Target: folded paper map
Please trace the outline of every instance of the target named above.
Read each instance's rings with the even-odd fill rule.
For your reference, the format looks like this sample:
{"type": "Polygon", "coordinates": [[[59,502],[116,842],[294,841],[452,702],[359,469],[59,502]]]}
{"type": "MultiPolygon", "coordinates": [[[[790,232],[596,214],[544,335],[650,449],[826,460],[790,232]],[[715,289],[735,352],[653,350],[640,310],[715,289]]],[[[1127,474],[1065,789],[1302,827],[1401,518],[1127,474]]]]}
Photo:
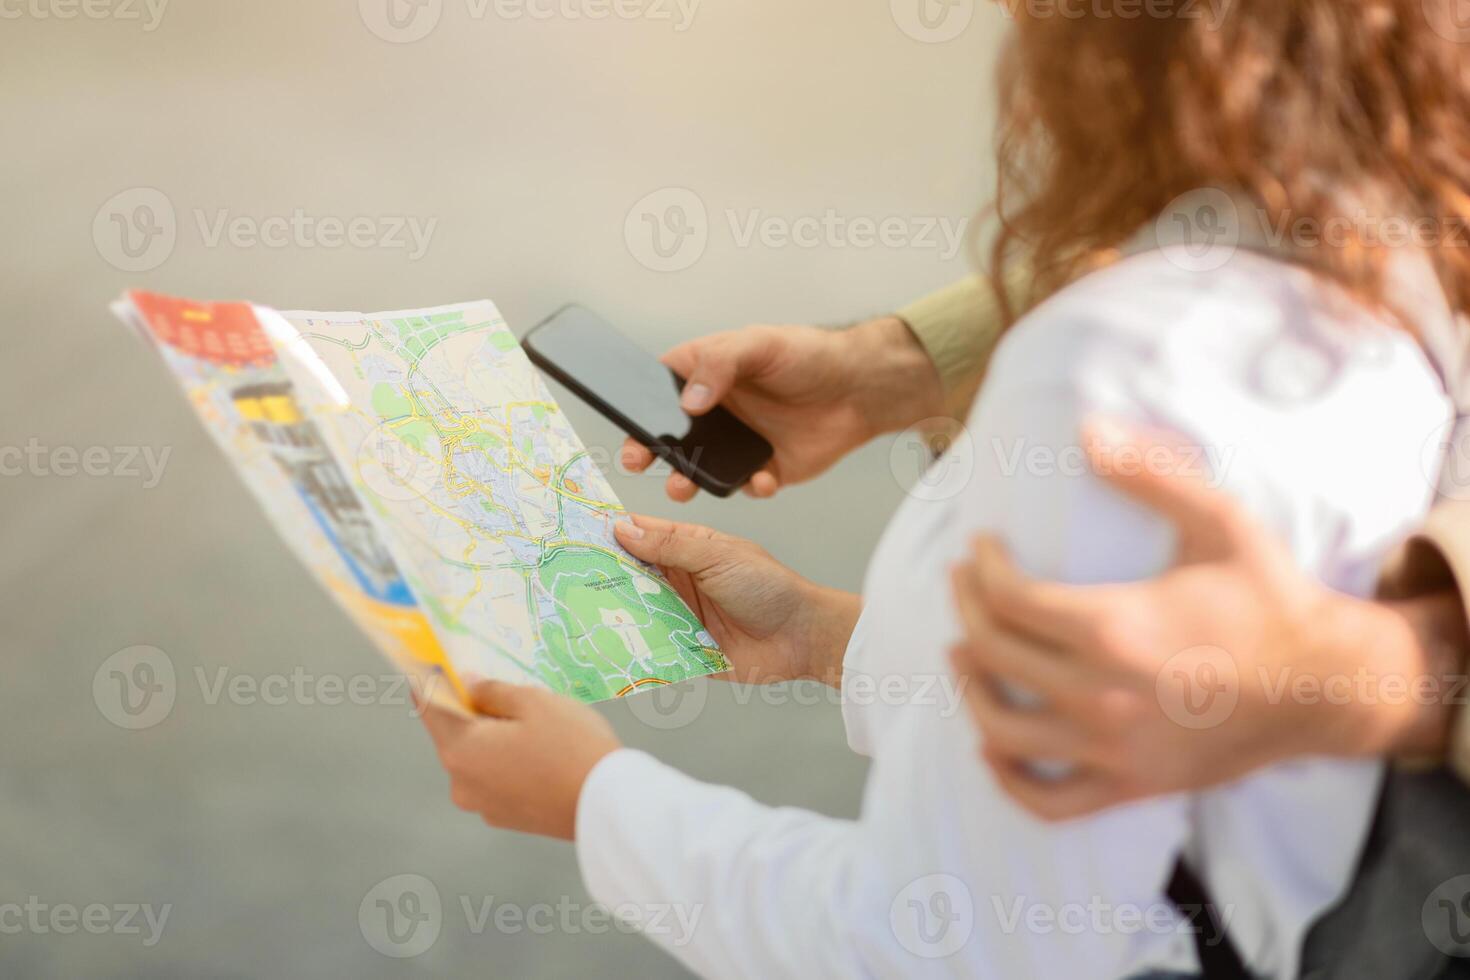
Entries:
{"type": "Polygon", "coordinates": [[[622,551],[611,531],[624,509],[493,304],[482,302],[384,314],[281,312],[248,303],[203,303],[131,291],[113,309],[157,349],[205,426],[257,498],[281,536],[377,647],[409,671],[432,698],[463,701],[466,674],[544,686],[586,702],[601,701],[729,668],[712,637],[658,572],[622,551]]]}

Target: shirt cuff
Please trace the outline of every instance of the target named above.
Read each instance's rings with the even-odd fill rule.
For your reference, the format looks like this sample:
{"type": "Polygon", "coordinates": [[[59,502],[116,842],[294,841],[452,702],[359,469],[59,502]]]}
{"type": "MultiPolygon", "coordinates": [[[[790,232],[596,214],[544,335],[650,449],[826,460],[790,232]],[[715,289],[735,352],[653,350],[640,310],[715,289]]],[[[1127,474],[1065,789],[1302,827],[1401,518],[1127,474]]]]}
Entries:
{"type": "Polygon", "coordinates": [[[620,748],[601,759],[585,779],[578,803],[575,824],[575,846],[585,886],[591,896],[623,920],[638,925],[638,913],[659,899],[651,882],[640,879],[637,857],[630,858],[628,835],[638,833],[639,828],[657,825],[652,814],[645,812],[657,802],[686,798],[690,777],[637,750],[620,748]]]}
{"type": "MultiPolygon", "coordinates": [[[[897,314],[913,331],[935,364],[947,394],[972,391],[981,378],[1005,326],[1003,313],[990,280],[974,275],[903,307],[897,314]]],[[[1013,313],[1018,316],[1029,307],[1032,289],[1029,268],[1018,267],[1007,277],[1007,291],[1012,303],[1013,313]]]]}

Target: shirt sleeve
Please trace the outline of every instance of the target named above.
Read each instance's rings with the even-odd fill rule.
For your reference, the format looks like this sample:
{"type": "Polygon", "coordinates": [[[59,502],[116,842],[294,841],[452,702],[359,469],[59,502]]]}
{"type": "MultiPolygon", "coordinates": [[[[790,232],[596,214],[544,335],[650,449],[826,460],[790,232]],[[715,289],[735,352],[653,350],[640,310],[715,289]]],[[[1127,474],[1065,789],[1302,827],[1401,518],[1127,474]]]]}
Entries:
{"type": "Polygon", "coordinates": [[[768,808],[735,789],[702,783],[636,750],[621,749],[604,758],[588,777],[579,800],[575,842],[585,884],[591,896],[699,974],[710,978],[867,976],[852,940],[870,924],[854,914],[851,873],[861,839],[856,824],[795,809],[768,808]]]}
{"type": "MultiPolygon", "coordinates": [[[[910,304],[899,311],[898,315],[913,331],[935,364],[940,376],[953,413],[960,417],[964,416],[1005,327],[1003,313],[991,283],[984,277],[974,276],[955,283],[910,304]]],[[[1031,304],[1031,285],[1028,269],[1018,268],[1008,279],[1007,287],[1018,316],[1031,304]]]]}
{"type": "MultiPolygon", "coordinates": [[[[1418,533],[1413,536],[1390,564],[1384,576],[1381,592],[1389,596],[1407,598],[1454,590],[1464,603],[1466,583],[1470,583],[1470,500],[1441,499],[1418,533]]],[[[1460,779],[1470,785],[1470,712],[1462,705],[1456,709],[1446,761],[1460,779]]]]}

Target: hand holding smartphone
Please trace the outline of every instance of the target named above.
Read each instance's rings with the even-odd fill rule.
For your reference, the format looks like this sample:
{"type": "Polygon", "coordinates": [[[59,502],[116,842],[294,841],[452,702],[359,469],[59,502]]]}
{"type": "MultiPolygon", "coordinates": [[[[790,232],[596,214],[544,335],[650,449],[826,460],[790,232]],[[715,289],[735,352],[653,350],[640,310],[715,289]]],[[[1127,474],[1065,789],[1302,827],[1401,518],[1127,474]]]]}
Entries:
{"type": "Polygon", "coordinates": [[[769,442],[720,405],[703,415],[691,418],[679,405],[685,380],[587,308],[569,304],[531,330],[521,344],[532,362],[575,393],[605,417],[703,489],[724,498],[742,486],[772,458],[773,449],[769,442]]]}

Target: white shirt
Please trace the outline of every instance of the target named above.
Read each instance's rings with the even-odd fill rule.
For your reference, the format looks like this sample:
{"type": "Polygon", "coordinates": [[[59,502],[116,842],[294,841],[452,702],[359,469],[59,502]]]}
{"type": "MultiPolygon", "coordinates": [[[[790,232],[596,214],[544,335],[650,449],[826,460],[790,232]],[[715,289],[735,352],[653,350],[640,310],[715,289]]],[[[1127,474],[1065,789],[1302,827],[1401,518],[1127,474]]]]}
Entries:
{"type": "Polygon", "coordinates": [[[1339,590],[1367,595],[1385,554],[1420,522],[1432,499],[1437,432],[1452,415],[1439,380],[1410,336],[1381,322],[1298,268],[1245,252],[1214,272],[1188,272],[1156,250],[1082,279],[1034,311],[1004,340],[967,426],[971,438],[938,464],[951,474],[902,504],[875,553],[866,578],[864,615],[845,656],[844,715],[852,747],[874,756],[860,819],[849,821],[759,804],[742,792],[695,781],[640,752],[622,749],[600,762],[583,788],[577,818],[577,852],[590,894],[621,914],[671,921],[666,906],[698,911],[697,928],[644,930],[693,970],[710,977],[1125,977],[1149,968],[1195,969],[1194,945],[1163,893],[1178,857],[1185,854],[1228,919],[1228,931],[1252,969],[1263,976],[1295,976],[1301,939],[1314,918],[1344,892],[1372,816],[1383,767],[1374,761],[1305,760],[1274,766],[1221,789],[1148,801],[1056,826],[1029,817],[1003,795],[975,754],[976,735],[954,693],[945,652],[959,636],[947,575],[978,530],[998,531],[1026,571],[1076,584],[1137,580],[1167,568],[1173,544],[1171,527],[1087,474],[1077,453],[1079,422],[1098,413],[1176,430],[1210,452],[1217,481],[1284,539],[1302,566],[1339,590]]]}

